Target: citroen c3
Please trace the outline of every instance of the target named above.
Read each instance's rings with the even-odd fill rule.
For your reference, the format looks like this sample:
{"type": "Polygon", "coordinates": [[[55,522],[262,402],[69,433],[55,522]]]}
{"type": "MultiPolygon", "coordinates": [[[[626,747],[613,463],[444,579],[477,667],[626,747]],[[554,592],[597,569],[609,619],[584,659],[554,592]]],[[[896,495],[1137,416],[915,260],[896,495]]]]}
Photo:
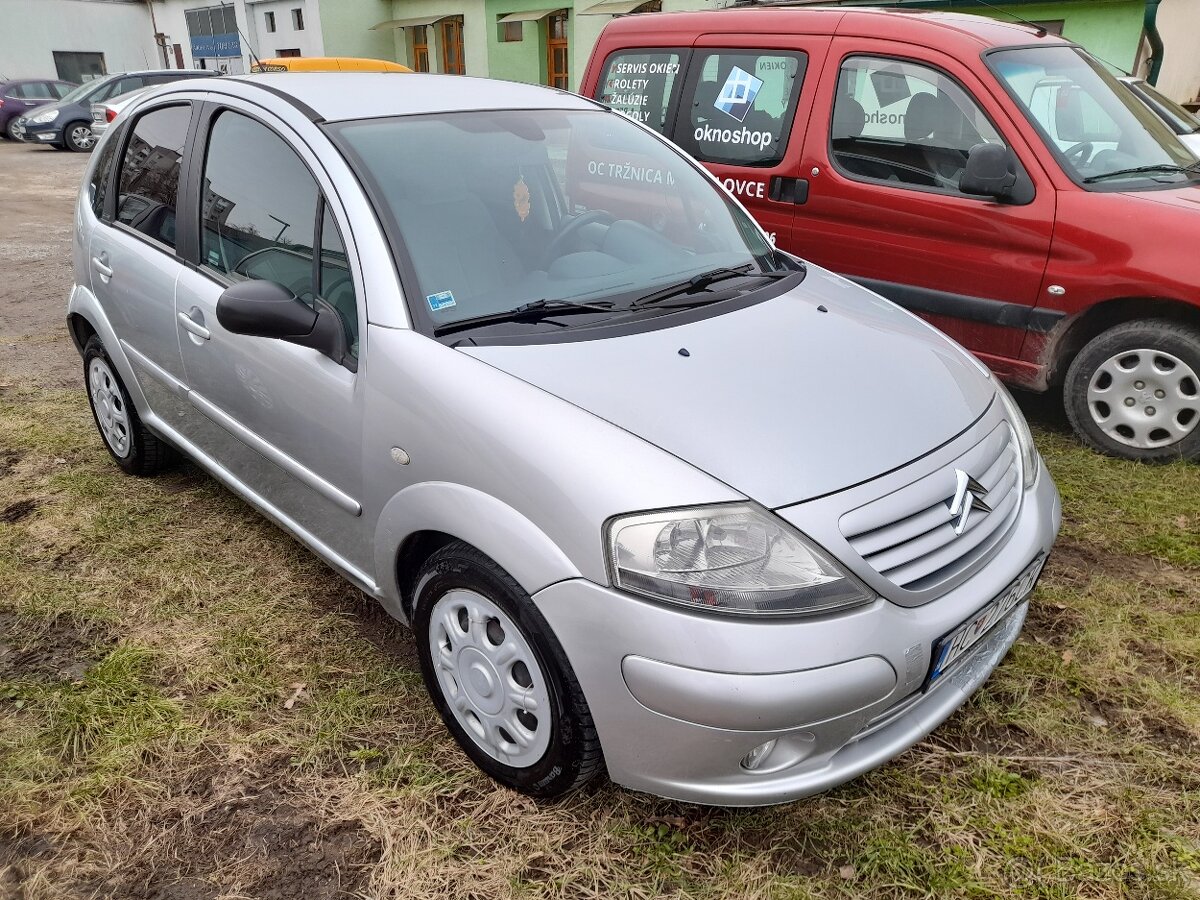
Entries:
{"type": "Polygon", "coordinates": [[[984,681],[1014,642],[1060,523],[1059,498],[1016,405],[981,363],[925,322],[851,282],[775,249],[749,215],[703,168],[651,130],[584,98],[548,88],[450,76],[408,74],[401,92],[388,74],[293,74],[228,77],[141,95],[101,140],[79,197],[68,318],[99,432],[115,463],[132,475],[153,475],[183,452],[414,629],[424,681],[450,733],[482,770],[502,784],[543,798],[562,794],[602,771],[627,787],[703,804],[775,804],[823,790],[886,762],[937,727],[984,681]]]}
{"type": "Polygon", "coordinates": [[[580,89],[672,139],[711,170],[784,249],[837,271],[925,317],[984,360],[1000,377],[1024,389],[1059,391],[1076,434],[1092,448],[1117,457],[1148,461],[1200,458],[1200,299],[1194,257],[1200,233],[1200,163],[1166,122],[1082,48],[1039,27],[966,14],[849,8],[758,8],[639,14],[613,19],[599,36],[580,89]]]}

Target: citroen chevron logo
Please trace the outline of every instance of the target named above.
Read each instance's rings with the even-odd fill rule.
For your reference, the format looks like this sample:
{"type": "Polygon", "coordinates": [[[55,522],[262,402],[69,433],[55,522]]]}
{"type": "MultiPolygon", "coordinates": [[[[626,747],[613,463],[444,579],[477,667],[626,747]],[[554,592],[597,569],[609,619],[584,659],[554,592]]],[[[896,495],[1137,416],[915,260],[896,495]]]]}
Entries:
{"type": "Polygon", "coordinates": [[[954,496],[949,502],[949,511],[953,521],[955,534],[960,535],[964,532],[972,509],[976,509],[984,513],[991,512],[991,507],[982,499],[989,493],[972,476],[960,469],[955,469],[957,482],[954,496]]]}

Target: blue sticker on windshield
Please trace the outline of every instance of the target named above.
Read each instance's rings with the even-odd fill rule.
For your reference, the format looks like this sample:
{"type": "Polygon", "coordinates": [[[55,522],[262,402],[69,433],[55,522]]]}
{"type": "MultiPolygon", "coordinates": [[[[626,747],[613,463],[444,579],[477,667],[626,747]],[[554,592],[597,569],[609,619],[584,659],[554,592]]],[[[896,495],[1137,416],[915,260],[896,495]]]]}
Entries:
{"type": "Polygon", "coordinates": [[[715,108],[725,113],[740,122],[744,121],[756,98],[763,84],[762,80],[736,66],[734,66],[714,103],[715,108]]]}
{"type": "Polygon", "coordinates": [[[456,303],[451,291],[444,291],[435,294],[427,295],[427,301],[431,311],[436,312],[446,308],[454,307],[456,303]]]}

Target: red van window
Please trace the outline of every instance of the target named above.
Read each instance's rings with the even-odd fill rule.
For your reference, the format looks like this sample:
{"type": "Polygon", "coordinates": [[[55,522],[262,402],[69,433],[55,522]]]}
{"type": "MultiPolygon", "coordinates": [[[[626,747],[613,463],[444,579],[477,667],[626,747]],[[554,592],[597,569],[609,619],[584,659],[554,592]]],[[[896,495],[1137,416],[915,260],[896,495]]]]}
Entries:
{"type": "Polygon", "coordinates": [[[681,73],[682,51],[661,49],[619,52],[609,56],[597,88],[596,99],[665,135],[667,129],[672,95],[681,73]]]}
{"type": "Polygon", "coordinates": [[[692,75],[684,92],[682,109],[688,109],[688,116],[681,115],[674,139],[695,157],[705,162],[746,166],[775,166],[783,159],[807,63],[807,54],[800,52],[739,50],[698,52],[691,65],[692,75]]]}

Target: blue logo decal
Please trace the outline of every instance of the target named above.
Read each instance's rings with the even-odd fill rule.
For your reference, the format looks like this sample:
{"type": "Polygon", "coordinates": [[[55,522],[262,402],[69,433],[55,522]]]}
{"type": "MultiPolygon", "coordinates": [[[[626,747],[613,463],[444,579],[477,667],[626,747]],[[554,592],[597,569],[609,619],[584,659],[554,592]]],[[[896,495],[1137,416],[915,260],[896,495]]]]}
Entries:
{"type": "Polygon", "coordinates": [[[740,122],[744,121],[756,98],[763,84],[762,80],[738,67],[733,67],[714,104],[715,108],[723,112],[740,122]]]}
{"type": "Polygon", "coordinates": [[[427,295],[427,302],[431,311],[436,312],[446,308],[455,306],[456,302],[451,291],[444,291],[435,294],[427,295]]]}

